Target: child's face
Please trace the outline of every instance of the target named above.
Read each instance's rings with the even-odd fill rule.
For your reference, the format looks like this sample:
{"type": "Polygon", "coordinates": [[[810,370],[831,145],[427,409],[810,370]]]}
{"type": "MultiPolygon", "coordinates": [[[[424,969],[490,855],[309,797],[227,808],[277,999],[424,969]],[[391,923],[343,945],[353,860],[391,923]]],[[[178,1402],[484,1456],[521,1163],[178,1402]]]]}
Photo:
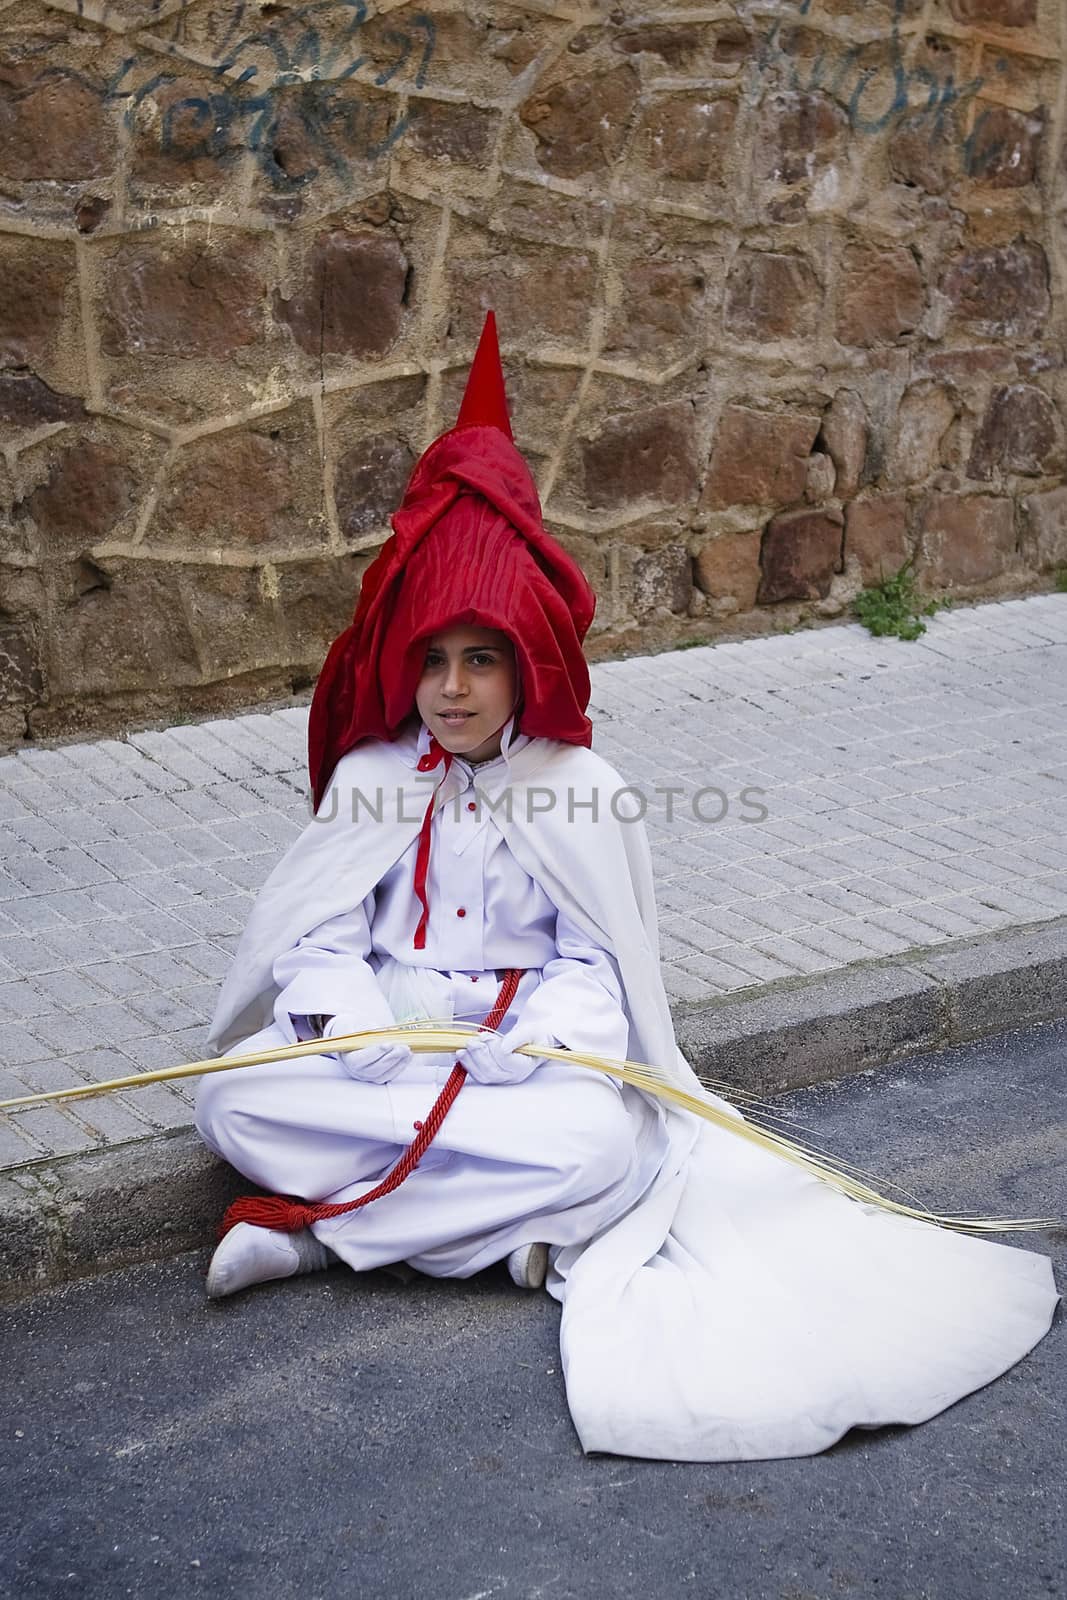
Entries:
{"type": "Polygon", "coordinates": [[[423,721],[445,750],[478,761],[500,754],[500,732],[514,708],[517,694],[517,670],[513,644],[502,631],[459,625],[436,634],[427,641],[423,671],[416,692],[416,704],[423,721]]]}

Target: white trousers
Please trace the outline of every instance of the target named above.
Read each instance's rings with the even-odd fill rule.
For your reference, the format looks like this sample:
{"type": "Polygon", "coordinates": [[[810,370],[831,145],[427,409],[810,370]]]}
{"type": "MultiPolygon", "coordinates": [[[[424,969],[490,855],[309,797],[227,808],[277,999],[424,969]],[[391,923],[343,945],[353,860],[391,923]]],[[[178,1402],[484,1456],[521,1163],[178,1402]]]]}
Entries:
{"type": "MultiPolygon", "coordinates": [[[[484,1086],[468,1078],[420,1165],[397,1190],[346,1216],[312,1224],[315,1235],[357,1272],[402,1261],[432,1276],[466,1278],[526,1243],[581,1244],[623,1215],[655,1179],[666,1143],[648,1136],[648,1118],[634,1118],[618,1085],[606,1075],[563,1063],[546,1062],[522,1083],[484,1086]]],[[[437,1098],[455,1058],[419,1055],[408,1072],[382,1086],[352,1080],[332,1056],[315,1056],[206,1075],[199,1083],[195,1126],[207,1144],[253,1182],[270,1191],[316,1201],[346,1202],[371,1190],[398,1160],[437,1098]]],[[[227,1052],[237,1056],[286,1043],[281,1030],[273,1024],[227,1052]]]]}

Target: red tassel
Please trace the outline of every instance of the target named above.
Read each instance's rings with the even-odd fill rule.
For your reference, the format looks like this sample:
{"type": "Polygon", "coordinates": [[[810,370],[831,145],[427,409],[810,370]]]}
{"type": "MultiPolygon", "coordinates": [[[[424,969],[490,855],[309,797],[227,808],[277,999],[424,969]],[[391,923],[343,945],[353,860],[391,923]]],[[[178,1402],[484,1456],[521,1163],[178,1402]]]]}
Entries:
{"type": "Polygon", "coordinates": [[[218,1231],[220,1241],[232,1227],[241,1222],[247,1222],[279,1231],[298,1232],[314,1220],[314,1208],[295,1197],[282,1196],[240,1197],[230,1205],[224,1215],[218,1231]]]}

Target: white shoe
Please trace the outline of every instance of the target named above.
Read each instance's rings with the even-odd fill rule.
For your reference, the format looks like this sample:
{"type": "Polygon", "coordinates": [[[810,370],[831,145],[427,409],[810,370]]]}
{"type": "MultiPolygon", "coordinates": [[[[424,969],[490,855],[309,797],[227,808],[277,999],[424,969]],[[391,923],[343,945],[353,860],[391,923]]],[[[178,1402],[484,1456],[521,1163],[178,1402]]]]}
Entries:
{"type": "Polygon", "coordinates": [[[544,1243],[532,1243],[511,1252],[507,1258],[507,1269],[514,1283],[523,1288],[536,1289],[543,1287],[547,1273],[548,1261],[548,1245],[544,1243]]]}
{"type": "Polygon", "coordinates": [[[230,1229],[215,1250],[208,1270],[206,1287],[208,1298],[219,1298],[239,1291],[257,1283],[326,1268],[333,1258],[333,1252],[317,1240],[309,1228],[291,1234],[241,1221],[230,1229]]]}

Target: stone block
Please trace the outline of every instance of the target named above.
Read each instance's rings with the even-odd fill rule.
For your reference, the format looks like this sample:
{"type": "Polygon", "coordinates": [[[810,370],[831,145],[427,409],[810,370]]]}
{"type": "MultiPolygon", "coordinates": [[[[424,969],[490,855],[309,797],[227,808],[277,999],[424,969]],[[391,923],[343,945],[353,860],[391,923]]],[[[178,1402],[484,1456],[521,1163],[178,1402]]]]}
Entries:
{"type": "Polygon", "coordinates": [[[703,323],[707,294],[707,277],[697,266],[687,262],[655,261],[634,261],[625,269],[621,301],[610,321],[602,348],[603,356],[657,354],[663,359],[677,351],[703,345],[703,323]]]}
{"type": "Polygon", "coordinates": [[[605,72],[572,76],[537,91],[519,107],[519,118],[536,138],[535,158],[542,169],[556,177],[571,178],[607,171],[620,157],[640,90],[639,74],[627,63],[605,72]]]}
{"type": "Polygon", "coordinates": [[[814,451],[808,458],[804,494],[804,500],[813,505],[820,505],[834,496],[836,477],[832,458],[824,452],[814,451]]]}
{"type": "Polygon", "coordinates": [[[801,500],[804,491],[808,458],[819,429],[819,417],[797,413],[760,412],[734,402],[725,406],[714,436],[709,471],[700,503],[703,509],[745,504],[786,505],[801,500]]]}
{"type": "Polygon", "coordinates": [[[0,301],[0,366],[37,368],[50,362],[64,324],[68,304],[77,303],[76,268],[73,246],[59,241],[0,235],[0,277],[4,285],[0,301]]]}
{"type": "Polygon", "coordinates": [[[480,166],[487,162],[500,127],[500,113],[470,104],[412,98],[408,105],[404,144],[424,156],[449,162],[480,166]]]}
{"type": "Polygon", "coordinates": [[[859,488],[862,478],[868,443],[868,419],[862,398],[854,389],[839,389],[822,420],[822,437],[835,468],[835,491],[840,499],[850,498],[859,488]]]}
{"type": "Polygon", "coordinates": [[[362,576],[372,557],[350,555],[346,557],[286,563],[278,568],[278,603],[284,618],[289,645],[287,659],[317,671],[332,640],[351,623],[362,576]]]}
{"type": "Polygon", "coordinates": [[[768,97],[764,108],[759,160],[762,177],[775,182],[793,184],[816,176],[842,154],[848,123],[844,110],[827,94],[785,91],[768,97]]]}
{"type": "Polygon", "coordinates": [[[227,89],[226,82],[184,75],[164,77],[140,94],[132,111],[130,135],[129,183],[132,194],[166,204],[182,200],[189,187],[225,183],[247,147],[247,123],[242,129],[242,97],[227,89]]]}
{"type": "Polygon", "coordinates": [[[379,530],[388,531],[389,518],[400,504],[415,461],[415,453],[405,441],[391,434],[376,434],[349,448],[337,463],[334,492],[338,518],[343,538],[356,539],[379,530]]]}
{"type": "Polygon", "coordinates": [[[967,476],[988,481],[996,471],[1036,476],[1063,472],[1064,466],[1063,427],[1055,405],[1042,390],[1033,385],[1018,384],[995,388],[976,435],[967,468],[967,476]]]}
{"type": "Polygon", "coordinates": [[[34,703],[42,695],[44,685],[39,663],[39,649],[36,631],[29,626],[0,622],[0,703],[21,705],[34,703]]]}
{"type": "Polygon", "coordinates": [[[109,356],[232,357],[234,351],[263,341],[265,329],[266,286],[262,262],[263,246],[260,239],[225,230],[193,239],[185,232],[165,237],[137,235],[117,242],[103,266],[104,302],[101,311],[101,350],[109,356]]]}
{"type": "Polygon", "coordinates": [[[948,135],[949,127],[939,133],[926,113],[916,113],[904,118],[887,132],[887,153],[891,175],[900,182],[924,191],[931,195],[942,195],[956,177],[959,169],[958,143],[948,135]]]}
{"type": "Polygon", "coordinates": [[[100,581],[87,582],[82,562],[60,570],[54,578],[55,625],[47,631],[45,662],[52,697],[106,695],[126,691],[144,691],[147,685],[189,684],[199,679],[199,664],[179,593],[179,575],[165,565],[112,558],[94,565],[100,581]]]}
{"type": "Polygon", "coordinates": [[[891,485],[921,483],[942,466],[947,437],[958,416],[958,402],[946,387],[924,379],[906,391],[900,403],[886,460],[886,479],[891,485]]]}
{"type": "Polygon", "coordinates": [[[1033,182],[1037,173],[1044,122],[1043,113],[1031,114],[1004,106],[987,106],[979,112],[965,145],[967,174],[982,184],[997,189],[1018,188],[1033,182]]]}
{"type": "Polygon", "coordinates": [[[34,76],[21,84],[12,83],[10,75],[0,80],[0,175],[15,182],[76,183],[109,174],[115,159],[115,140],[102,84],[83,74],[58,65],[50,69],[38,68],[34,76]]]}
{"type": "Polygon", "coordinates": [[[613,508],[648,499],[663,504],[685,504],[695,496],[699,481],[694,414],[690,402],[678,401],[609,419],[595,438],[585,440],[581,445],[586,503],[595,508],[613,508]]]}
{"type": "Polygon", "coordinates": [[[750,611],[755,605],[760,579],[760,555],[761,533],[757,530],[738,533],[725,533],[711,539],[698,552],[695,565],[695,579],[699,589],[717,603],[713,608],[719,614],[750,611]]]}
{"type": "Polygon", "coordinates": [[[927,584],[942,588],[978,585],[1000,576],[1015,563],[1014,509],[1011,500],[979,495],[934,495],[930,496],[922,510],[920,573],[927,584]]]}
{"type": "Polygon", "coordinates": [[[288,552],[321,548],[329,535],[322,503],[320,447],[309,403],[304,402],[239,428],[200,438],[175,455],[153,516],[145,543],[195,551],[212,549],[233,553],[260,548],[288,552]]]}
{"type": "Polygon", "coordinates": [[[1028,529],[1026,546],[1029,558],[1041,570],[1045,571],[1067,564],[1067,487],[1059,487],[1047,493],[1030,496],[1024,502],[1028,529]]]}
{"type": "Polygon", "coordinates": [[[772,518],[764,533],[761,551],[761,575],[757,598],[760,604],[799,599],[824,599],[829,593],[834,573],[842,571],[842,514],[834,510],[794,512],[772,518]]]}
{"type": "Polygon", "coordinates": [[[1038,0],[949,0],[950,10],[957,21],[967,24],[988,23],[996,27],[1013,28],[1028,26],[1036,22],[1038,13],[1038,0]]]}
{"type": "Polygon", "coordinates": [[[278,636],[280,625],[275,576],[260,568],[181,565],[179,578],[185,609],[207,675],[230,675],[275,664],[279,656],[278,636]]]}
{"type": "Polygon", "coordinates": [[[631,578],[633,610],[638,617],[662,609],[676,613],[687,613],[693,590],[692,564],[683,544],[674,544],[637,556],[633,563],[631,578]]]}
{"type": "Polygon", "coordinates": [[[339,227],[316,236],[305,267],[304,284],[289,300],[275,295],[275,315],[287,324],[300,348],[312,356],[337,355],[352,357],[379,356],[390,348],[399,335],[408,290],[409,262],[399,242],[391,233],[366,231],[351,233],[339,227]]]}
{"type": "Polygon", "coordinates": [[[17,428],[35,428],[44,423],[73,420],[85,415],[84,401],[80,396],[58,392],[31,371],[0,371],[0,423],[5,423],[17,428]]]}
{"type": "Polygon", "coordinates": [[[65,435],[59,449],[46,448],[50,457],[47,478],[15,508],[15,514],[29,517],[37,529],[45,554],[73,554],[107,538],[117,536],[124,523],[129,529],[139,507],[141,473],[131,448],[90,436],[67,445],[65,435]]]}
{"type": "Polygon", "coordinates": [[[655,178],[686,185],[698,184],[721,190],[727,180],[736,118],[736,105],[732,99],[704,94],[676,93],[655,97],[645,106],[640,115],[632,148],[632,160],[655,178]]]}
{"type": "Polygon", "coordinates": [[[853,245],[843,252],[838,293],[836,332],[841,344],[867,346],[894,342],[917,327],[923,312],[923,285],[918,266],[910,250],[904,247],[879,249],[866,245],[853,245]]]}
{"type": "Polygon", "coordinates": [[[812,265],[801,255],[741,248],[736,256],[727,281],[725,309],[725,325],[728,332],[738,338],[760,340],[780,338],[800,338],[814,333],[822,301],[822,290],[812,265]]]}
{"type": "Polygon", "coordinates": [[[526,341],[540,342],[552,338],[581,343],[585,342],[596,291],[597,267],[592,253],[555,248],[512,245],[502,259],[500,240],[491,235],[460,236],[448,263],[450,319],[447,338],[450,348],[463,347],[464,384],[471,355],[489,309],[495,309],[502,349],[526,341]]]}
{"type": "Polygon", "coordinates": [[[858,558],[864,584],[877,584],[900,569],[910,554],[907,527],[907,503],[904,495],[880,495],[866,499],[854,500],[847,506],[845,514],[845,553],[858,558]]]}
{"type": "Polygon", "coordinates": [[[1042,245],[1020,237],[1008,244],[978,248],[965,253],[946,271],[941,290],[950,302],[954,319],[986,335],[996,337],[1024,337],[1036,334],[1048,316],[1050,306],[1048,261],[1042,245]]]}
{"type": "Polygon", "coordinates": [[[617,52],[632,57],[648,54],[654,56],[674,73],[687,73],[696,68],[705,52],[715,50],[716,40],[712,30],[700,23],[663,21],[644,23],[616,34],[612,41],[612,48],[617,52]]]}

